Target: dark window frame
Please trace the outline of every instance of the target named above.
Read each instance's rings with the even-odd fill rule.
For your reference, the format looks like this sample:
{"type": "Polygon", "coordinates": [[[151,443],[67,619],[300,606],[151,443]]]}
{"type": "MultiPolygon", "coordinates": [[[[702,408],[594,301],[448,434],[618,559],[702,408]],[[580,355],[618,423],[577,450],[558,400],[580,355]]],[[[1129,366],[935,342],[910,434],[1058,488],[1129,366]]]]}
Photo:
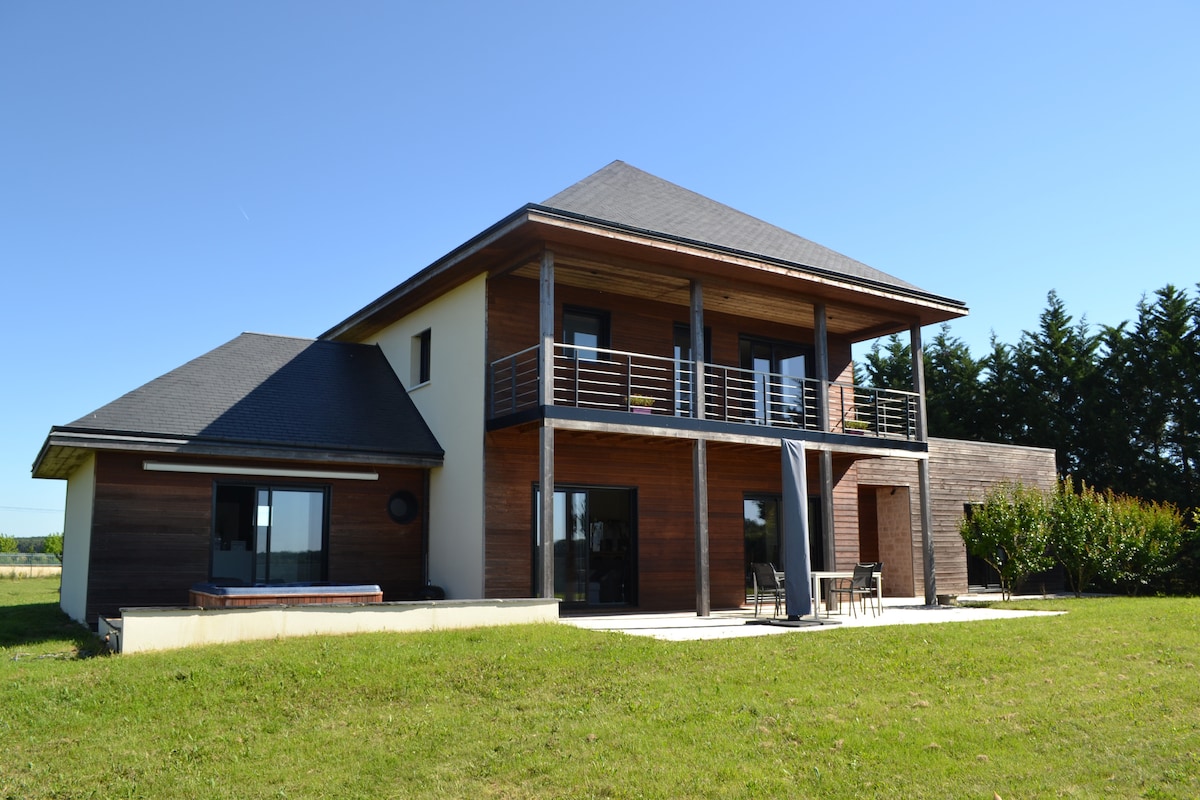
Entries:
{"type": "Polygon", "coordinates": [[[427,328],[413,337],[414,341],[414,361],[412,375],[416,385],[422,385],[431,381],[431,328],[427,328]]]}
{"type": "MultiPolygon", "coordinates": [[[[256,515],[258,506],[257,500],[259,491],[268,491],[273,499],[274,492],[302,492],[320,494],[322,498],[321,521],[321,545],[319,562],[319,576],[313,580],[324,582],[329,579],[329,572],[331,508],[333,491],[330,484],[313,484],[244,480],[214,480],[212,486],[212,508],[208,551],[209,555],[208,574],[210,580],[222,580],[214,575],[218,537],[219,514],[218,507],[220,489],[242,489],[251,491],[249,556],[250,560],[250,579],[248,583],[252,585],[258,583],[258,539],[256,515]]],[[[268,562],[266,583],[272,583],[268,562]]]]}
{"type": "Polygon", "coordinates": [[[611,312],[604,309],[572,305],[564,305],[562,313],[562,344],[576,346],[567,350],[567,356],[573,359],[581,357],[588,351],[592,350],[592,357],[588,360],[609,360],[609,355],[597,350],[613,350],[611,336],[611,312]],[[573,341],[568,324],[568,317],[587,318],[596,322],[596,333],[597,343],[594,347],[580,346],[573,341]]]}
{"type": "MultiPolygon", "coordinates": [[[[672,355],[675,362],[675,373],[673,377],[673,411],[676,416],[692,416],[692,374],[694,367],[694,359],[691,355],[691,327],[689,323],[674,322],[672,332],[672,355]],[[686,341],[688,354],[686,359],[683,355],[681,341],[686,341]]],[[[703,361],[707,364],[712,364],[712,327],[704,326],[704,350],[703,361]]]]}
{"type": "MultiPolygon", "coordinates": [[[[625,492],[628,496],[629,510],[627,589],[627,596],[625,602],[594,605],[584,601],[564,601],[563,606],[569,608],[637,607],[639,594],[639,538],[638,534],[639,504],[639,494],[637,486],[578,483],[563,483],[555,482],[554,494],[599,491],[625,492]]],[[[536,592],[541,578],[538,559],[540,514],[540,484],[536,481],[531,484],[531,591],[536,592]]]]}
{"type": "MultiPolygon", "coordinates": [[[[826,559],[825,546],[823,530],[822,501],[819,495],[807,495],[809,527],[808,537],[810,568],[816,572],[825,569],[826,559]]],[[[780,561],[784,560],[786,535],[784,529],[783,494],[766,491],[743,491],[743,526],[745,525],[745,504],[749,502],[770,502],[776,505],[776,552],[780,561]]],[[[746,541],[743,527],[743,552],[746,587],[748,592],[752,584],[750,568],[750,560],[745,553],[746,541]]],[[[783,570],[785,566],[781,563],[775,563],[776,569],[783,570]]]]}

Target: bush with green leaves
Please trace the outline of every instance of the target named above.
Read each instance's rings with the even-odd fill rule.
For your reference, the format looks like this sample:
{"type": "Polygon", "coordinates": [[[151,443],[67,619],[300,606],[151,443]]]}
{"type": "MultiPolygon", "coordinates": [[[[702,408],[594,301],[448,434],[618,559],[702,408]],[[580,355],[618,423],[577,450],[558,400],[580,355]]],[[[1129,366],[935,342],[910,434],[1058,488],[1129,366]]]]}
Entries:
{"type": "Polygon", "coordinates": [[[0,533],[0,553],[15,553],[19,552],[18,542],[15,538],[6,534],[0,533]]]}
{"type": "Polygon", "coordinates": [[[962,520],[960,531],[968,552],[982,559],[999,573],[1003,598],[1008,599],[1017,585],[1028,575],[1048,568],[1053,562],[1047,550],[1050,537],[1051,513],[1046,496],[1036,488],[1008,482],[996,485],[987,492],[981,502],[973,505],[970,514],[962,520]]]}
{"type": "Polygon", "coordinates": [[[1072,479],[1068,477],[1060,482],[1051,509],[1050,548],[1055,558],[1063,567],[1070,587],[1078,597],[1098,577],[1110,580],[1117,570],[1117,565],[1121,557],[1114,515],[1106,496],[1096,491],[1085,483],[1081,483],[1077,491],[1072,479]]]}
{"type": "Polygon", "coordinates": [[[1179,556],[1184,537],[1183,519],[1178,509],[1169,504],[1152,503],[1133,498],[1118,496],[1110,494],[1106,495],[1113,521],[1115,557],[1111,574],[1104,576],[1133,596],[1152,586],[1169,571],[1179,556]]]}
{"type": "Polygon", "coordinates": [[[1050,527],[1049,549],[1056,561],[1064,568],[1070,587],[1078,596],[1095,582],[1136,595],[1149,587],[1156,586],[1179,558],[1185,534],[1182,516],[1174,506],[1117,495],[1110,491],[1102,493],[1082,482],[1077,488],[1069,476],[1061,482],[1049,505],[1050,527]]]}

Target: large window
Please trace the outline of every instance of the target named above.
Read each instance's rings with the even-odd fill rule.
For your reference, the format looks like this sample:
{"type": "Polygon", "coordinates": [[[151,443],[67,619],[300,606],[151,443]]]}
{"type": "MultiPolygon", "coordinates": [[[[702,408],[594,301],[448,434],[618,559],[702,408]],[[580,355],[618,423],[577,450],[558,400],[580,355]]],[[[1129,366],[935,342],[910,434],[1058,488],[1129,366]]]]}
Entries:
{"type": "Polygon", "coordinates": [[[765,424],[796,424],[802,427],[808,413],[814,410],[806,408],[804,393],[804,379],[813,377],[813,347],[806,345],[745,337],[739,340],[741,369],[753,371],[753,411],[755,421],[765,424]]]}
{"type": "Polygon", "coordinates": [[[217,582],[236,585],[273,584],[326,580],[328,493],[326,489],[241,485],[217,485],[215,492],[211,579],[217,582]]]}
{"type": "MultiPolygon", "coordinates": [[[[566,605],[608,606],[635,604],[636,591],[634,532],[634,490],[625,489],[576,487],[568,488],[559,487],[554,494],[553,545],[554,595],[566,605]]],[[[539,489],[534,489],[534,545],[540,542],[539,489]]]]}
{"type": "Polygon", "coordinates": [[[568,345],[574,345],[575,348],[568,350],[568,357],[586,360],[607,360],[607,355],[597,352],[596,348],[605,349],[610,348],[610,338],[609,317],[606,311],[569,307],[563,310],[563,342],[568,345]]]}
{"type": "MultiPolygon", "coordinates": [[[[746,494],[744,498],[744,567],[747,591],[752,587],[752,576],[751,563],[772,563],[779,570],[784,570],[785,554],[785,534],[783,528],[783,501],[780,495],[746,494]]],[[[808,503],[810,569],[821,570],[825,569],[824,547],[820,498],[810,497],[808,503]]]]}

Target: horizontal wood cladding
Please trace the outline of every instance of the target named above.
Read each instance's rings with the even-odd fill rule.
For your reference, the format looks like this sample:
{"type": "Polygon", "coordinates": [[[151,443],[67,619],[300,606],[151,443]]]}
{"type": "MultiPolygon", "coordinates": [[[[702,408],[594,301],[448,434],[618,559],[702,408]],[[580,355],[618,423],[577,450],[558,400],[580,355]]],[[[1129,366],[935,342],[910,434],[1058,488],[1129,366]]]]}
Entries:
{"type": "MultiPolygon", "coordinates": [[[[288,479],[145,471],[139,454],[98,453],[87,602],[87,619],[93,623],[98,615],[115,615],[121,607],[187,605],[190,586],[208,579],[211,554],[213,487],[217,482],[282,486],[326,486],[330,488],[328,579],[335,582],[379,584],[387,600],[405,598],[420,590],[423,581],[422,520],[425,510],[423,473],[420,469],[371,467],[379,473],[379,481],[288,479]],[[411,523],[397,524],[387,514],[387,499],[397,490],[407,490],[419,499],[421,512],[411,523]]],[[[306,465],[274,463],[269,466],[299,468],[306,465]]]]}
{"type": "MultiPolygon", "coordinates": [[[[636,550],[638,581],[638,607],[644,610],[695,609],[696,590],[693,497],[693,442],[559,431],[555,433],[555,484],[636,489],[636,550]]],[[[485,593],[489,597],[526,597],[533,588],[533,490],[538,478],[538,430],[507,429],[486,435],[485,593]]],[[[713,608],[740,607],[744,601],[744,545],[743,500],[746,493],[782,494],[780,449],[708,443],[710,583],[713,608]]],[[[848,547],[857,548],[857,504],[848,461],[835,467],[838,544],[848,538],[848,547]]],[[[817,456],[808,457],[809,495],[820,494],[817,456]]]]}
{"type": "MultiPolygon", "coordinates": [[[[555,341],[561,341],[563,306],[570,306],[596,309],[610,313],[611,349],[671,358],[674,354],[674,324],[690,322],[688,303],[658,302],[621,295],[555,285],[555,341]]],[[[488,361],[494,361],[539,343],[539,287],[536,281],[510,274],[488,280],[488,361]]],[[[705,327],[712,331],[712,363],[727,366],[739,365],[739,336],[744,335],[811,345],[814,341],[814,330],[799,324],[789,325],[750,316],[741,317],[705,310],[705,327]]],[[[850,341],[831,335],[829,343],[831,380],[849,379],[852,374],[850,341]]]]}
{"type": "MultiPolygon", "coordinates": [[[[703,282],[706,292],[706,307],[734,316],[753,316],[786,325],[798,320],[806,327],[813,327],[814,303],[825,302],[830,332],[868,338],[906,330],[920,310],[913,307],[903,308],[868,291],[848,286],[834,287],[822,281],[812,281],[792,270],[731,269],[729,264],[718,264],[704,258],[677,260],[678,252],[657,251],[653,263],[620,251],[610,239],[604,242],[605,252],[577,246],[563,246],[562,240],[546,244],[555,254],[555,285],[595,293],[603,292],[635,298],[661,300],[686,305],[692,278],[703,282]]],[[[536,281],[540,273],[540,256],[530,256],[518,264],[511,274],[536,281]]],[[[957,313],[926,320],[926,324],[957,316],[957,313]]]]}
{"type": "Polygon", "coordinates": [[[845,457],[834,457],[832,461],[834,486],[833,491],[835,539],[835,562],[829,566],[834,569],[850,569],[860,558],[859,525],[859,509],[857,489],[857,462],[845,457]]]}
{"type": "MultiPolygon", "coordinates": [[[[967,589],[966,552],[958,531],[964,504],[981,499],[988,488],[1005,481],[1015,481],[1052,490],[1056,482],[1053,450],[947,439],[929,439],[930,498],[934,547],[935,576],[938,593],[964,593],[967,589]]],[[[859,483],[871,486],[909,486],[915,565],[912,594],[919,596],[924,593],[920,532],[921,528],[917,462],[905,459],[884,458],[859,461],[857,466],[859,483]]]]}

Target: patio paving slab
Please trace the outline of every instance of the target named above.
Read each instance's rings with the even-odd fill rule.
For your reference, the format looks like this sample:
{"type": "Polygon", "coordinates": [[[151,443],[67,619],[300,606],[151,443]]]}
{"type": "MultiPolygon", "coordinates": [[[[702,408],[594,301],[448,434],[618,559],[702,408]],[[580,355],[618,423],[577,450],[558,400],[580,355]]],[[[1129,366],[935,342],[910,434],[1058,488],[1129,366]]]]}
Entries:
{"type": "MultiPolygon", "coordinates": [[[[700,617],[691,612],[636,613],[593,615],[562,615],[560,622],[589,630],[618,632],[676,641],[717,639],[789,634],[803,634],[844,628],[982,621],[1034,616],[1053,616],[1066,612],[1022,610],[1007,610],[967,605],[943,606],[925,606],[922,598],[885,598],[883,614],[875,616],[869,611],[855,615],[834,613],[830,618],[831,624],[813,624],[797,626],[762,624],[771,619],[769,614],[754,616],[752,606],[735,609],[713,611],[710,617],[700,617]]],[[[811,621],[811,617],[804,617],[801,622],[811,621]]]]}

